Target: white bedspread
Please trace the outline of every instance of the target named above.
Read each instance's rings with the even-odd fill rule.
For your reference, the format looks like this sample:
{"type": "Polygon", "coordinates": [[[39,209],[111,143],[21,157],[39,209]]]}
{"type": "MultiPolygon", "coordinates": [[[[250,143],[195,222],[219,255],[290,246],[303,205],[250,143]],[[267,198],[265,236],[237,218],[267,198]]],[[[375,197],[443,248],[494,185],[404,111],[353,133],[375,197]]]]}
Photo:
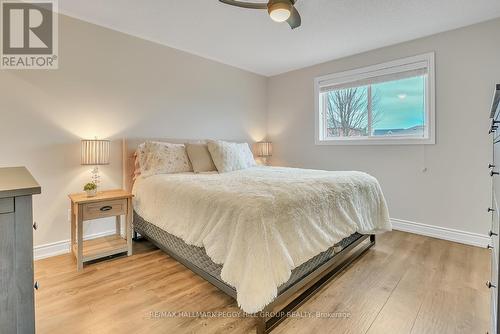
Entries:
{"type": "Polygon", "coordinates": [[[238,305],[247,313],[259,312],[277,296],[277,287],[289,279],[291,270],[353,233],[374,234],[390,230],[391,226],[384,196],[376,179],[363,172],[337,172],[275,167],[254,167],[249,169],[219,174],[164,174],[138,179],[133,188],[135,209],[138,214],[151,223],[180,238],[188,244],[205,247],[207,255],[216,263],[223,265],[221,279],[236,288],[238,305]]]}

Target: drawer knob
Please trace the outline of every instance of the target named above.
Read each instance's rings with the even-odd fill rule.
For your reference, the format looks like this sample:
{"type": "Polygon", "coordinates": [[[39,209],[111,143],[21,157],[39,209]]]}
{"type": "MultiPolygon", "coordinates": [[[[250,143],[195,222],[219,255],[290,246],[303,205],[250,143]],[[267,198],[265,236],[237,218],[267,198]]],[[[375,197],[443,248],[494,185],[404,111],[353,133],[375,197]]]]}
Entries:
{"type": "Polygon", "coordinates": [[[112,206],[104,206],[100,208],[100,211],[104,212],[106,211],[110,211],[112,208],[112,206]]]}
{"type": "Polygon", "coordinates": [[[492,170],[490,173],[490,176],[493,177],[495,175],[499,175],[500,173],[498,172],[496,172],[492,170]]]}
{"type": "Polygon", "coordinates": [[[498,236],[498,234],[490,230],[489,233],[490,238],[492,236],[498,236]]]}
{"type": "Polygon", "coordinates": [[[34,222],[33,225],[33,229],[36,230],[37,230],[38,227],[37,222],[34,222]]]}
{"type": "Polygon", "coordinates": [[[488,208],[487,211],[488,212],[493,212],[496,210],[492,208],[488,208]]]}
{"type": "Polygon", "coordinates": [[[490,288],[496,288],[495,284],[494,286],[490,281],[487,281],[486,284],[487,287],[490,288]]]}
{"type": "Polygon", "coordinates": [[[34,286],[34,287],[37,291],[39,289],[39,285],[38,281],[35,281],[34,286]]]}

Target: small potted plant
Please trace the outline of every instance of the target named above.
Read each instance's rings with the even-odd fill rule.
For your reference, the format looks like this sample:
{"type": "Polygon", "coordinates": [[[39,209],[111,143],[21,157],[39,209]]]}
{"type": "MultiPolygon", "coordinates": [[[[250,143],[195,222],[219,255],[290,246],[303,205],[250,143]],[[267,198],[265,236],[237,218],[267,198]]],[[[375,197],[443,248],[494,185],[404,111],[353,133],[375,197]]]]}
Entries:
{"type": "Polygon", "coordinates": [[[84,190],[87,194],[88,197],[93,197],[97,195],[97,185],[94,183],[93,182],[85,184],[84,189],[84,190]]]}

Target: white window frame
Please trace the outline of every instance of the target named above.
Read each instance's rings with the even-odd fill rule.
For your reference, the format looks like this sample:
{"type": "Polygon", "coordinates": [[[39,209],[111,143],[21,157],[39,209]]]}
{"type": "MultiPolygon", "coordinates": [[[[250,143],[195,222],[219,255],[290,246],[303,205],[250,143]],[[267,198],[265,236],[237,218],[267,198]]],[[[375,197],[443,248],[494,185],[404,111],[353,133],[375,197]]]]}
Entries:
{"type": "Polygon", "coordinates": [[[434,52],[428,53],[361,68],[351,70],[318,77],[314,79],[315,119],[315,141],[316,145],[400,145],[425,144],[435,144],[435,56],[434,52]],[[425,118],[426,132],[424,137],[398,136],[376,137],[372,136],[358,137],[354,136],[350,137],[344,137],[326,138],[323,136],[324,130],[320,128],[324,122],[320,122],[321,112],[324,103],[321,98],[321,88],[326,86],[346,84],[351,82],[404,72],[416,66],[420,66],[424,61],[427,68],[427,76],[425,84],[425,118]]]}

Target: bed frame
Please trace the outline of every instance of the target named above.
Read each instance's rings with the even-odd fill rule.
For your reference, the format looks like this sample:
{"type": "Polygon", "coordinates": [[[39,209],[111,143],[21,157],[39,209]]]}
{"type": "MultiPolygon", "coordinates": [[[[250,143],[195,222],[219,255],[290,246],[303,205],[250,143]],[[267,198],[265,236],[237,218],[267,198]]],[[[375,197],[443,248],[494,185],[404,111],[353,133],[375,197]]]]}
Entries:
{"type": "MultiPolygon", "coordinates": [[[[340,273],[362,255],[370,248],[375,245],[376,240],[374,235],[364,235],[347,246],[330,259],[311,272],[305,277],[284,290],[277,296],[273,302],[266,306],[264,310],[257,315],[257,334],[263,334],[268,333],[286,319],[288,315],[299,307],[340,273]]],[[[133,183],[132,177],[134,169],[134,162],[133,155],[138,145],[143,142],[149,140],[163,141],[177,143],[194,142],[190,140],[169,139],[161,138],[134,138],[134,139],[123,139],[123,185],[125,189],[131,190],[133,183]]],[[[156,246],[163,250],[169,255],[231,297],[236,299],[236,292],[234,288],[206,272],[186,259],[171,252],[153,241],[156,246]]]]}

